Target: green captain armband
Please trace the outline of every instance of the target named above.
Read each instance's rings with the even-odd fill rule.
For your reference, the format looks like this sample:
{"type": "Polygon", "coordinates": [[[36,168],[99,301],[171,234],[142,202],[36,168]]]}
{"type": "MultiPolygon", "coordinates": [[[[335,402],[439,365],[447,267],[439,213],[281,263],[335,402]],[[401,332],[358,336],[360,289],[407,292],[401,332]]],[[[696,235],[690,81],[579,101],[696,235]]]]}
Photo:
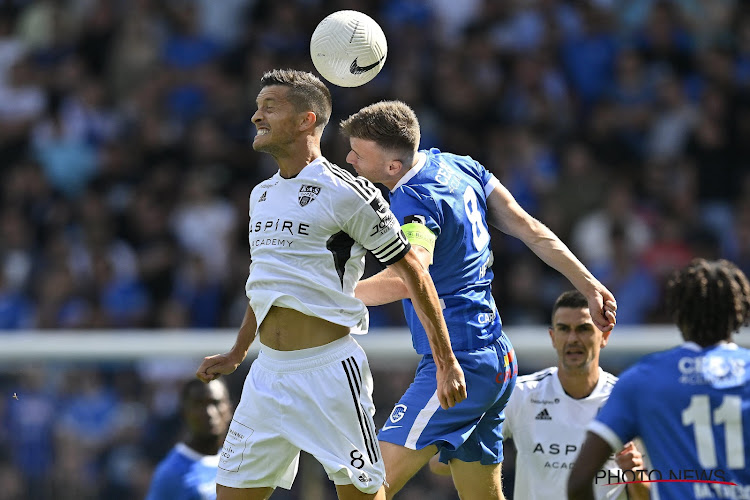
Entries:
{"type": "Polygon", "coordinates": [[[409,223],[402,225],[401,228],[408,241],[413,245],[418,245],[425,248],[433,255],[435,245],[436,237],[434,233],[427,227],[423,224],[415,222],[409,222],[409,223]]]}

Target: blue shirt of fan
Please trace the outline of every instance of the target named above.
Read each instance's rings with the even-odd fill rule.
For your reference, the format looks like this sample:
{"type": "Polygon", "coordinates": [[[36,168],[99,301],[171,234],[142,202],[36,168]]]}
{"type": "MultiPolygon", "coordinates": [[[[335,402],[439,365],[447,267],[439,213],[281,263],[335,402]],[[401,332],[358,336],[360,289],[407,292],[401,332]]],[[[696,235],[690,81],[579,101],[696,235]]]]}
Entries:
{"type": "MultiPolygon", "coordinates": [[[[471,158],[442,152],[435,148],[419,152],[427,156],[424,164],[413,167],[390,194],[391,209],[401,224],[417,222],[427,226],[437,237],[430,272],[443,307],[443,312],[454,351],[479,349],[492,343],[502,334],[501,323],[491,291],[493,274],[489,231],[485,218],[487,208],[485,188],[493,177],[483,166],[471,158]]],[[[427,336],[410,300],[403,300],[406,321],[410,329],[415,350],[420,354],[431,354],[427,336]]]]}
{"type": "MultiPolygon", "coordinates": [[[[648,355],[621,375],[608,400],[589,428],[612,444],[624,443],[640,435],[651,461],[651,470],[658,470],[663,480],[680,479],[731,482],[739,486],[706,483],[670,482],[653,484],[662,500],[681,500],[697,498],[745,498],[750,490],[750,351],[728,342],[703,349],[691,341],[668,351],[648,355]]],[[[653,471],[648,479],[661,479],[653,471]]]]}
{"type": "Polygon", "coordinates": [[[159,464],[154,474],[146,500],[216,500],[216,479],[218,464],[218,455],[208,456],[202,455],[179,442],[159,464]]]}

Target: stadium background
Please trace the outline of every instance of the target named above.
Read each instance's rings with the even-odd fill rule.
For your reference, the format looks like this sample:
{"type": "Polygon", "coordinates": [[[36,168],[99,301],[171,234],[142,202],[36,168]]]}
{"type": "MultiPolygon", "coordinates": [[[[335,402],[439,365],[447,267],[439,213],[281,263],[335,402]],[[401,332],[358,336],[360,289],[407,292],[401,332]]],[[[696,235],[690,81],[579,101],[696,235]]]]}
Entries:
{"type": "MultiPolygon", "coordinates": [[[[380,22],[390,43],[386,66],[374,81],[358,89],[332,88],[335,114],[324,136],[324,154],[343,167],[347,146],[335,130],[339,119],[381,98],[399,98],[416,109],[423,127],[423,145],[474,156],[499,177],[525,208],[557,232],[619,299],[618,325],[644,328],[669,321],[663,314],[662,289],[668,273],[694,256],[731,258],[750,275],[750,6],[739,0],[349,0],[2,0],[0,12],[0,343],[26,336],[41,344],[66,330],[98,331],[146,329],[154,337],[185,330],[220,339],[239,324],[245,307],[244,286],[247,270],[247,198],[253,186],[276,171],[272,159],[249,148],[257,82],[263,71],[281,66],[312,70],[307,43],[316,23],[329,13],[346,8],[364,11],[380,22]]],[[[90,361],[28,357],[3,358],[0,382],[0,500],[141,499],[154,465],[179,437],[176,390],[197,365],[195,356],[90,361]]],[[[516,240],[493,232],[495,295],[508,334],[539,329],[539,350],[547,349],[543,334],[552,300],[569,285],[516,240]]],[[[376,424],[380,425],[413,373],[413,362],[375,369],[376,424]]],[[[272,498],[309,500],[334,497],[320,469],[306,457],[295,488],[272,498]]],[[[449,481],[422,472],[399,498],[456,499],[449,481]]],[[[389,335],[378,327],[403,327],[400,305],[372,309],[373,337],[389,335]]],[[[633,361],[630,356],[605,354],[604,366],[616,371],[633,361]]],[[[543,367],[540,357],[520,358],[522,373],[543,367]]],[[[237,398],[248,363],[228,379],[237,398]]]]}

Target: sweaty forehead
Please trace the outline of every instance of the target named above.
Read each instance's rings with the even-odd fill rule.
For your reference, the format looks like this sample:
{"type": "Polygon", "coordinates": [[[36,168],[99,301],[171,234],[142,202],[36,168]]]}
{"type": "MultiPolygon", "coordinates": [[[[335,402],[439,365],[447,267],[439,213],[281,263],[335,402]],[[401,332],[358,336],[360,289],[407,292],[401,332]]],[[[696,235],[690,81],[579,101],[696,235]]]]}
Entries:
{"type": "Polygon", "coordinates": [[[553,325],[559,324],[574,325],[579,325],[585,323],[593,323],[590,312],[588,308],[575,308],[561,307],[556,310],[553,319],[553,325]]]}
{"type": "Polygon", "coordinates": [[[256,101],[258,104],[271,102],[282,103],[288,102],[287,95],[288,97],[289,88],[281,85],[270,85],[262,88],[257,96],[256,101]]]}

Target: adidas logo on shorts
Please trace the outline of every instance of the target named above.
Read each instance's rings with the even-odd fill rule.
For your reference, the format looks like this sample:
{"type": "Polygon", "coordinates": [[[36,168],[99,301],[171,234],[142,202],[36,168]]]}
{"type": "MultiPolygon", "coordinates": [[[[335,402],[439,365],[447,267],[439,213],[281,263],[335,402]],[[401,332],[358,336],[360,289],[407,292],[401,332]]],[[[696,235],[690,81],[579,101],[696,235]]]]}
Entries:
{"type": "Polygon", "coordinates": [[[362,473],[358,478],[359,481],[363,483],[369,483],[372,479],[364,473],[362,473]]]}
{"type": "Polygon", "coordinates": [[[535,418],[535,419],[540,420],[552,420],[551,416],[549,414],[548,410],[545,408],[537,414],[535,418]]]}

